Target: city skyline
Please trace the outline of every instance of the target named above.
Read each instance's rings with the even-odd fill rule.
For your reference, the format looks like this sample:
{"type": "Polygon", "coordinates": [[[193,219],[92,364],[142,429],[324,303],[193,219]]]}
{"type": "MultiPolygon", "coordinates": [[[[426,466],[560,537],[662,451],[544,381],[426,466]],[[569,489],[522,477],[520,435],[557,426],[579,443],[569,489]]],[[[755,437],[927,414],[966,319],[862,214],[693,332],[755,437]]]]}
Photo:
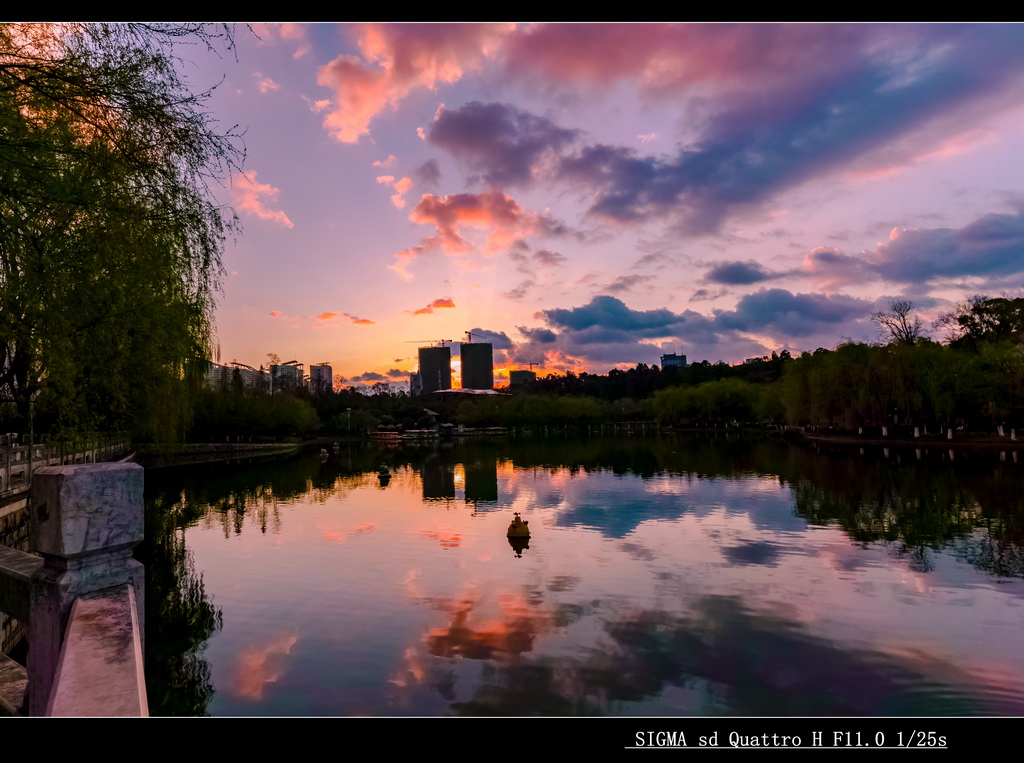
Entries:
{"type": "Polygon", "coordinates": [[[266,366],[268,354],[331,364],[337,374],[365,383],[408,379],[420,344],[473,337],[494,344],[495,384],[505,383],[501,368],[605,373],[611,368],[657,363],[665,344],[694,360],[737,362],[777,350],[809,350],[877,336],[869,316],[896,298],[913,300],[929,320],[970,294],[1016,292],[1023,283],[1020,117],[1024,103],[1024,27],[1016,24],[528,24],[258,24],[236,28],[237,55],[194,53],[193,88],[217,86],[210,108],[224,125],[245,128],[246,169],[216,194],[239,212],[245,231],[225,252],[225,287],[216,312],[221,361],[266,366]]]}

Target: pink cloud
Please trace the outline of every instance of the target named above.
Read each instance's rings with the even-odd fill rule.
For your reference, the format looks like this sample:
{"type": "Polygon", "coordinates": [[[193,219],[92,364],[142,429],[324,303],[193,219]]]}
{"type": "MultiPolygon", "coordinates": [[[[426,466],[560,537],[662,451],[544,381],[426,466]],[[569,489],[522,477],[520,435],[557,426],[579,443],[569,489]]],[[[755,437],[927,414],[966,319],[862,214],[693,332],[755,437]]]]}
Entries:
{"type": "Polygon", "coordinates": [[[264,76],[257,72],[253,74],[257,79],[257,84],[261,93],[267,93],[279,89],[280,86],[268,76],[264,76]]]}
{"type": "Polygon", "coordinates": [[[833,291],[851,284],[858,284],[877,279],[877,275],[871,272],[866,261],[860,257],[848,255],[841,250],[830,246],[820,246],[811,250],[804,255],[802,266],[802,272],[819,283],[822,289],[833,291]]]}
{"type": "Polygon", "coordinates": [[[877,151],[856,164],[848,174],[852,180],[861,181],[884,180],[906,170],[934,160],[939,160],[967,153],[977,148],[992,138],[995,132],[988,128],[968,128],[946,138],[935,134],[945,125],[939,125],[937,130],[919,130],[881,151],[877,151]]]}
{"type": "Polygon", "coordinates": [[[394,254],[396,262],[389,267],[407,280],[413,276],[406,270],[406,265],[410,263],[419,256],[430,252],[439,248],[439,240],[435,237],[428,237],[420,244],[400,251],[394,254]]]}
{"type": "Polygon", "coordinates": [[[251,700],[261,700],[267,684],[276,682],[280,678],[288,664],[287,658],[298,639],[296,633],[286,633],[263,645],[250,645],[244,648],[238,657],[235,676],[230,688],[233,694],[251,700]]]}
{"type": "Polygon", "coordinates": [[[404,208],[406,202],[403,195],[412,187],[413,181],[408,177],[403,177],[394,184],[396,193],[389,197],[396,208],[404,208]]]}
{"type": "Polygon", "coordinates": [[[293,55],[294,58],[300,58],[309,52],[310,48],[305,25],[294,23],[282,23],[280,32],[282,37],[293,41],[297,43],[297,47],[293,55]]]}
{"type": "Polygon", "coordinates": [[[480,194],[454,194],[443,196],[424,194],[410,213],[410,220],[416,223],[435,226],[436,234],[423,239],[419,245],[402,250],[394,255],[397,262],[390,267],[405,278],[411,277],[405,268],[414,258],[438,248],[448,255],[468,254],[478,251],[488,256],[518,245],[531,234],[552,234],[563,232],[564,228],[549,217],[526,211],[510,196],[495,188],[480,194]],[[483,244],[479,247],[463,235],[466,228],[485,229],[489,231],[483,244]]]}
{"type": "Polygon", "coordinates": [[[309,52],[310,47],[305,24],[293,23],[255,23],[251,25],[252,30],[261,41],[273,43],[280,39],[290,40],[296,44],[296,49],[293,54],[293,58],[299,59],[309,52]]]}
{"type": "Polygon", "coordinates": [[[475,248],[460,234],[465,227],[486,228],[492,230],[484,247],[484,253],[491,254],[502,250],[542,228],[540,216],[527,212],[510,196],[494,189],[480,194],[454,194],[441,197],[429,194],[423,196],[410,215],[412,221],[421,224],[430,224],[436,227],[440,247],[447,253],[469,253],[475,248]]]}
{"type": "Polygon", "coordinates": [[[818,68],[845,65],[847,52],[860,46],[865,36],[864,28],[855,25],[659,24],[547,24],[527,28],[510,39],[506,50],[508,71],[515,74],[535,72],[554,82],[605,85],[628,79],[637,81],[642,92],[649,95],[674,93],[698,84],[719,86],[727,83],[746,90],[752,77],[761,83],[768,79],[778,82],[801,70],[811,79],[818,68]]]}
{"type": "Polygon", "coordinates": [[[317,80],[319,84],[334,91],[331,109],[324,120],[325,127],[340,142],[357,142],[362,135],[369,134],[369,122],[385,108],[393,108],[414,89],[423,88],[435,90],[439,84],[456,82],[468,71],[476,70],[499,49],[504,39],[515,27],[511,24],[366,24],[354,26],[358,32],[357,44],[363,57],[343,55],[321,68],[317,80]]]}
{"type": "Polygon", "coordinates": [[[413,185],[412,179],[408,177],[404,177],[399,180],[390,175],[376,177],[377,183],[386,184],[392,186],[396,192],[389,198],[395,207],[400,209],[405,207],[406,202],[404,195],[413,185]]]}
{"type": "Polygon", "coordinates": [[[234,174],[231,179],[231,187],[234,203],[240,211],[253,215],[261,219],[271,221],[288,228],[293,228],[294,225],[283,211],[274,211],[265,206],[265,201],[275,201],[280,189],[268,185],[256,182],[256,173],[253,169],[246,172],[234,174]]]}
{"type": "Polygon", "coordinates": [[[397,158],[393,155],[389,155],[386,159],[382,161],[378,160],[373,162],[372,166],[379,167],[387,168],[393,166],[397,162],[397,158]]]}

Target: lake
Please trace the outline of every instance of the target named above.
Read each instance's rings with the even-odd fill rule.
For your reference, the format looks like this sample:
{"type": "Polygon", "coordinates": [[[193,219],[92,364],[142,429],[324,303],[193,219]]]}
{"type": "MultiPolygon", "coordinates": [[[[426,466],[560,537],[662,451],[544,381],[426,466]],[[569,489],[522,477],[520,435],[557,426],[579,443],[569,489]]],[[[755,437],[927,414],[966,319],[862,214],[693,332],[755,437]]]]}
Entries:
{"type": "Polygon", "coordinates": [[[494,440],[389,447],[348,443],[325,462],[314,452],[292,458],[147,471],[147,539],[136,554],[147,566],[146,634],[148,692],[153,715],[276,716],[574,716],[847,716],[1024,715],[1024,486],[1015,454],[823,448],[776,439],[717,436],[494,440]],[[515,547],[505,534],[515,511],[533,531],[527,548],[515,547]],[[386,485],[376,475],[382,461],[394,471],[386,485]]]}

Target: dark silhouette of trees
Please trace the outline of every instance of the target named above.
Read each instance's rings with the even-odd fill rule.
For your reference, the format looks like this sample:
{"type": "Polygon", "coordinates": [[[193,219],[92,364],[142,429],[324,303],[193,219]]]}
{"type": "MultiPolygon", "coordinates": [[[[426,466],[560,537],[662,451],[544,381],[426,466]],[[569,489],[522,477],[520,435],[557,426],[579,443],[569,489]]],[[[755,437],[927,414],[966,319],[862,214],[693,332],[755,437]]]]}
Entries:
{"type": "Polygon", "coordinates": [[[889,310],[876,312],[871,316],[871,320],[877,325],[882,333],[890,338],[890,341],[902,344],[913,345],[925,336],[925,323],[915,314],[916,306],[911,300],[892,300],[889,304],[889,310]]]}
{"type": "Polygon", "coordinates": [[[974,295],[957,305],[954,310],[940,316],[935,325],[946,330],[948,340],[952,346],[966,348],[977,351],[982,344],[1004,342],[1019,345],[1024,341],[1024,297],[1006,297],[992,298],[982,295],[974,295]]]}

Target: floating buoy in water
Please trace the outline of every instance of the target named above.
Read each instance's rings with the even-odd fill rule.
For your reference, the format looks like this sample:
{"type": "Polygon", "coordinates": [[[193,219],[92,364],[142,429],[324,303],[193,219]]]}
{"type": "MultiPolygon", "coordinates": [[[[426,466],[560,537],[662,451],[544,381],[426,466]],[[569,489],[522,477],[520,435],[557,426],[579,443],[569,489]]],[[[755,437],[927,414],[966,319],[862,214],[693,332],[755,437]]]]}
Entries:
{"type": "Polygon", "coordinates": [[[528,527],[528,521],[522,520],[519,512],[514,512],[514,518],[507,529],[507,536],[510,538],[526,538],[530,537],[530,531],[528,527]]]}

